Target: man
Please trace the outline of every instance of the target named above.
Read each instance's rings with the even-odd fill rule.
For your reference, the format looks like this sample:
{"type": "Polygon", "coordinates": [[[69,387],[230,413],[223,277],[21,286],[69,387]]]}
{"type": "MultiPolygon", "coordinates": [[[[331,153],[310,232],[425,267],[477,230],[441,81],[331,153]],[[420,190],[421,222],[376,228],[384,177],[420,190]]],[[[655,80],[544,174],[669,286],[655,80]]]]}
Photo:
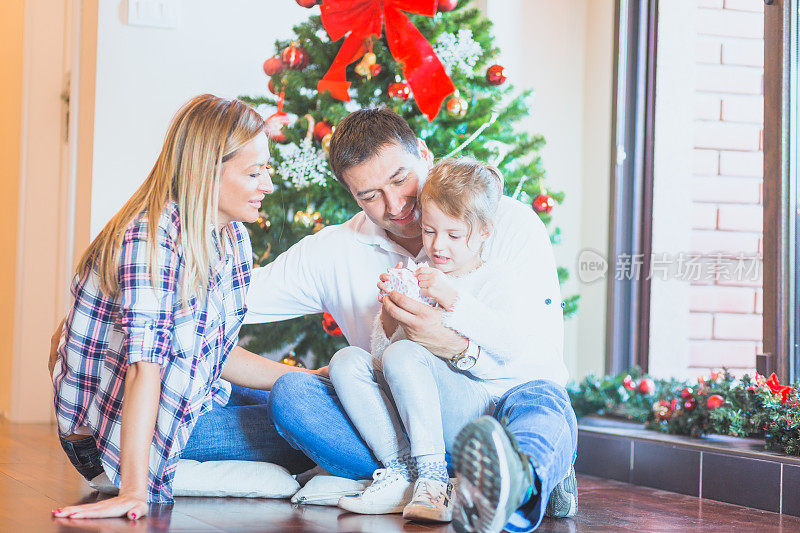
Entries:
{"type": "MultiPolygon", "coordinates": [[[[371,325],[379,307],[376,285],[380,273],[400,262],[425,260],[416,196],[432,163],[432,154],[401,117],[386,108],[356,111],[340,122],[330,143],[330,164],[337,178],[363,210],[343,225],[329,227],[300,241],[266,267],[255,270],[248,295],[246,323],[275,321],[318,312],[331,313],[350,344],[369,350],[371,325]]],[[[547,510],[554,516],[572,516],[578,508],[573,464],[577,442],[577,424],[563,384],[540,379],[509,390],[499,401],[492,417],[483,417],[466,426],[457,437],[453,450],[448,450],[459,481],[459,496],[455,516],[455,528],[460,531],[529,531],[536,528],[547,510]]],[[[329,380],[309,373],[289,373],[279,379],[270,393],[270,413],[280,435],[332,474],[363,479],[380,467],[347,418],[329,380]]],[[[503,261],[527,272],[531,283],[519,288],[531,296],[531,326],[542,341],[558,346],[552,364],[563,366],[563,320],[559,300],[547,296],[560,294],[553,253],[545,227],[529,207],[504,196],[497,213],[494,236],[485,244],[485,259],[503,261]]],[[[408,337],[442,358],[450,359],[465,354],[471,343],[442,324],[442,311],[419,303],[396,292],[384,299],[387,312],[399,321],[408,337]]]]}

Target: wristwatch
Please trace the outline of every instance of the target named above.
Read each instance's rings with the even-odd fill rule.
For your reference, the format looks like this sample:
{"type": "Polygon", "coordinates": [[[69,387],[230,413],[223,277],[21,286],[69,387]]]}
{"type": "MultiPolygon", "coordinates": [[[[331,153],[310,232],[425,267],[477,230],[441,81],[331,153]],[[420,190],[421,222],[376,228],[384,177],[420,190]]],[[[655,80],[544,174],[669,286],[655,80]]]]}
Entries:
{"type": "Polygon", "coordinates": [[[459,370],[465,371],[471,369],[477,362],[481,350],[479,346],[468,339],[468,347],[462,352],[454,356],[451,361],[453,365],[459,370]]]}

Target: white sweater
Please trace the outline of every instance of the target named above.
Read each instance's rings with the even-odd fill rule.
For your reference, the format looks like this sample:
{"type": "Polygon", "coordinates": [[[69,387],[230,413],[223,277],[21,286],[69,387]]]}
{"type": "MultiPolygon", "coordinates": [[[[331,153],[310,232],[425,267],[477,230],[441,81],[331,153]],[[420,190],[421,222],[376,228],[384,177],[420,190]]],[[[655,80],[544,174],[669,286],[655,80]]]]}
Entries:
{"type": "MultiPolygon", "coordinates": [[[[532,283],[525,272],[516,272],[505,264],[495,262],[485,264],[470,274],[450,280],[458,291],[458,297],[452,311],[444,313],[444,324],[482,347],[476,366],[467,371],[473,378],[482,382],[491,394],[498,397],[515,386],[536,379],[548,379],[562,385],[566,383],[568,375],[561,354],[561,344],[551,335],[541,335],[536,332],[560,331],[563,321],[560,294],[540,295],[539,301],[530,301],[530,293],[522,288],[532,283]]],[[[402,328],[398,328],[390,339],[386,337],[378,313],[374,319],[371,340],[371,353],[378,359],[392,342],[405,338],[402,328]]]]}

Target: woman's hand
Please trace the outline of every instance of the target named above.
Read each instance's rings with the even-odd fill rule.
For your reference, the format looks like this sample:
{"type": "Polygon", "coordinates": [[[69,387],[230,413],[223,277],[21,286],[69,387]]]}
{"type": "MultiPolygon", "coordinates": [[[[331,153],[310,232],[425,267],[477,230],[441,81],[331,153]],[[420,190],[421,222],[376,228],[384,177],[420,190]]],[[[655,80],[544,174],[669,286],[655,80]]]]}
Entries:
{"type": "Polygon", "coordinates": [[[327,365],[325,366],[312,371],[314,373],[322,377],[329,378],[329,368],[327,365]]]}
{"type": "Polygon", "coordinates": [[[439,305],[449,311],[451,311],[458,297],[458,292],[451,284],[446,275],[441,271],[437,269],[429,267],[420,267],[416,272],[416,276],[421,290],[419,294],[435,299],[439,305]]]}
{"type": "Polygon", "coordinates": [[[66,507],[53,511],[53,517],[78,519],[85,518],[101,518],[118,517],[123,516],[131,520],[136,520],[145,516],[148,511],[148,506],[146,502],[146,494],[124,494],[94,503],[66,507]]]}

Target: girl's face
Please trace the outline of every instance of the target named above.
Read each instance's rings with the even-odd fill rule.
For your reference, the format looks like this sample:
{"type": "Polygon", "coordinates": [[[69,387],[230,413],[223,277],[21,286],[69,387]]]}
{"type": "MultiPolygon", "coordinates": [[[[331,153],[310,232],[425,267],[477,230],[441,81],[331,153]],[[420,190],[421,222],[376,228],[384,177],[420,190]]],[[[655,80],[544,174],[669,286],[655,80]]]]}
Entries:
{"type": "Polygon", "coordinates": [[[466,221],[452,218],[442,212],[434,202],[429,200],[424,203],[421,208],[421,222],[423,245],[434,267],[448,274],[459,276],[467,273],[480,265],[480,252],[482,244],[489,237],[489,229],[485,226],[478,228],[473,228],[471,235],[466,221]]]}
{"type": "Polygon", "coordinates": [[[267,171],[267,163],[269,159],[268,143],[266,134],[262,132],[240,148],[232,158],[223,164],[220,178],[218,208],[218,220],[221,227],[233,221],[254,222],[258,219],[261,202],[266,194],[272,193],[274,189],[271,179],[267,171]]]}

